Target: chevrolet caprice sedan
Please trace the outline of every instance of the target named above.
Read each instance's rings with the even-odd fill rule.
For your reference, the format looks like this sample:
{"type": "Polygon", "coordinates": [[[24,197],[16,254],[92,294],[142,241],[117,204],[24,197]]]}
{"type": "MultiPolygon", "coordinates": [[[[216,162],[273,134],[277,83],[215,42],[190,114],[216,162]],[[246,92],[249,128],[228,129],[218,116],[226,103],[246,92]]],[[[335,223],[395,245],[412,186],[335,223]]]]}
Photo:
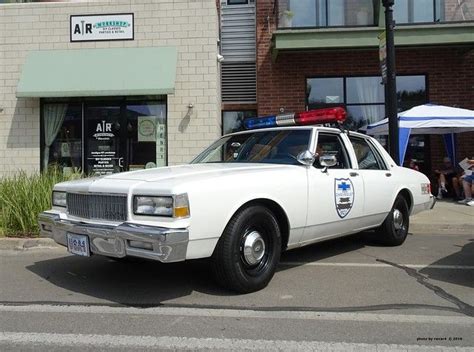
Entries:
{"type": "Polygon", "coordinates": [[[217,281],[228,289],[243,293],[264,289],[273,276],[282,252],[314,243],[374,228],[381,241],[391,246],[403,244],[409,229],[409,216],[432,207],[434,203],[428,178],[419,172],[398,166],[376,140],[365,135],[333,128],[308,126],[292,126],[246,131],[223,136],[187,165],[141,170],[61,183],[54,186],[52,209],[39,214],[41,234],[68,248],[69,252],[83,256],[100,255],[117,258],[140,257],[167,263],[209,257],[217,281]]]}

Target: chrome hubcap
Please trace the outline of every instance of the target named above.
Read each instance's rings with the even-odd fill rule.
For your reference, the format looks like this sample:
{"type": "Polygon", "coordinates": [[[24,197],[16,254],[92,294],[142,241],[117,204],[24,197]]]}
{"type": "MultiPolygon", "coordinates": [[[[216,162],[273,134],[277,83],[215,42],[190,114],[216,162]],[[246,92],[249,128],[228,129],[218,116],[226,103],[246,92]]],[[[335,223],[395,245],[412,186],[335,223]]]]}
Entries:
{"type": "Polygon", "coordinates": [[[396,230],[400,230],[403,226],[403,221],[404,223],[403,216],[403,215],[401,211],[397,209],[394,209],[393,214],[393,220],[394,226],[396,230]]]}
{"type": "Polygon", "coordinates": [[[245,262],[249,265],[256,265],[261,261],[264,256],[265,252],[265,243],[261,235],[256,231],[251,231],[245,238],[243,248],[243,255],[245,262]]]}

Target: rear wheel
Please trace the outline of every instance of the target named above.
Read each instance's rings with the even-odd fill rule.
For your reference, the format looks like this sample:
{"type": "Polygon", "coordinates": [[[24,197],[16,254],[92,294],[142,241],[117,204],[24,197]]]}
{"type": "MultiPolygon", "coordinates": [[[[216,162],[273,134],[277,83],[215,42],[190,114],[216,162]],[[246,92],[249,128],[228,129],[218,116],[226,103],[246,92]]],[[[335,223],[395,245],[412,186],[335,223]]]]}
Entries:
{"type": "Polygon", "coordinates": [[[264,206],[254,205],[243,209],[237,212],[228,223],[215,249],[212,260],[213,271],[218,282],[224,287],[240,293],[247,293],[259,290],[267,286],[274,274],[280,258],[281,248],[281,235],[277,220],[272,212],[264,206]]]}
{"type": "Polygon", "coordinates": [[[405,240],[408,234],[409,224],[409,211],[407,203],[404,197],[400,195],[398,195],[394,203],[390,212],[380,228],[383,243],[389,246],[397,246],[402,244],[405,240]]]}

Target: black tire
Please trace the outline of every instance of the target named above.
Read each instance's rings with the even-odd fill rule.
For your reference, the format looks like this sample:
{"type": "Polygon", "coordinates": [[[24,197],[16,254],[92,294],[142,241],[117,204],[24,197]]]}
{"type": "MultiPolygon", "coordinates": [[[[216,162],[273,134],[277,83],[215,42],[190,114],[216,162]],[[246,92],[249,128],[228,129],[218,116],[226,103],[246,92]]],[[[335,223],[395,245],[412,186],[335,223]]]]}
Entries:
{"type": "Polygon", "coordinates": [[[402,244],[405,240],[408,234],[409,226],[409,211],[407,203],[404,197],[400,195],[398,195],[394,203],[390,212],[385,220],[379,229],[381,233],[381,239],[383,243],[388,246],[397,246],[402,244]]]}
{"type": "Polygon", "coordinates": [[[267,286],[274,274],[280,258],[281,250],[281,235],[278,223],[273,213],[264,206],[256,205],[239,210],[228,223],[215,249],[212,259],[212,266],[215,277],[219,284],[231,290],[241,293],[248,293],[257,291],[267,286]],[[244,253],[244,244],[251,244],[252,251],[244,253]],[[255,260],[257,263],[248,263],[255,260]]]}

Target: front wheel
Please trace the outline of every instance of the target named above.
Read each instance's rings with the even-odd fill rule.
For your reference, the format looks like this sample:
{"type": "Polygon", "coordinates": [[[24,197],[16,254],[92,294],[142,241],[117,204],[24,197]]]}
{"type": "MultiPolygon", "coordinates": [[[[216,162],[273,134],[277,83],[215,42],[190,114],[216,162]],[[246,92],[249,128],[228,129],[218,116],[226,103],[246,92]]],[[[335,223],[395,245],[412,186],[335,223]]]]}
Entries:
{"type": "Polygon", "coordinates": [[[215,249],[212,260],[213,271],[218,282],[224,287],[240,293],[247,293],[256,291],[266,287],[274,274],[281,255],[281,235],[278,223],[273,213],[264,206],[256,205],[239,210],[228,223],[215,249]]]}
{"type": "Polygon", "coordinates": [[[381,233],[383,243],[389,246],[397,246],[402,244],[405,240],[408,234],[409,224],[409,211],[407,203],[404,197],[400,195],[398,195],[389,214],[379,229],[381,233]]]}

